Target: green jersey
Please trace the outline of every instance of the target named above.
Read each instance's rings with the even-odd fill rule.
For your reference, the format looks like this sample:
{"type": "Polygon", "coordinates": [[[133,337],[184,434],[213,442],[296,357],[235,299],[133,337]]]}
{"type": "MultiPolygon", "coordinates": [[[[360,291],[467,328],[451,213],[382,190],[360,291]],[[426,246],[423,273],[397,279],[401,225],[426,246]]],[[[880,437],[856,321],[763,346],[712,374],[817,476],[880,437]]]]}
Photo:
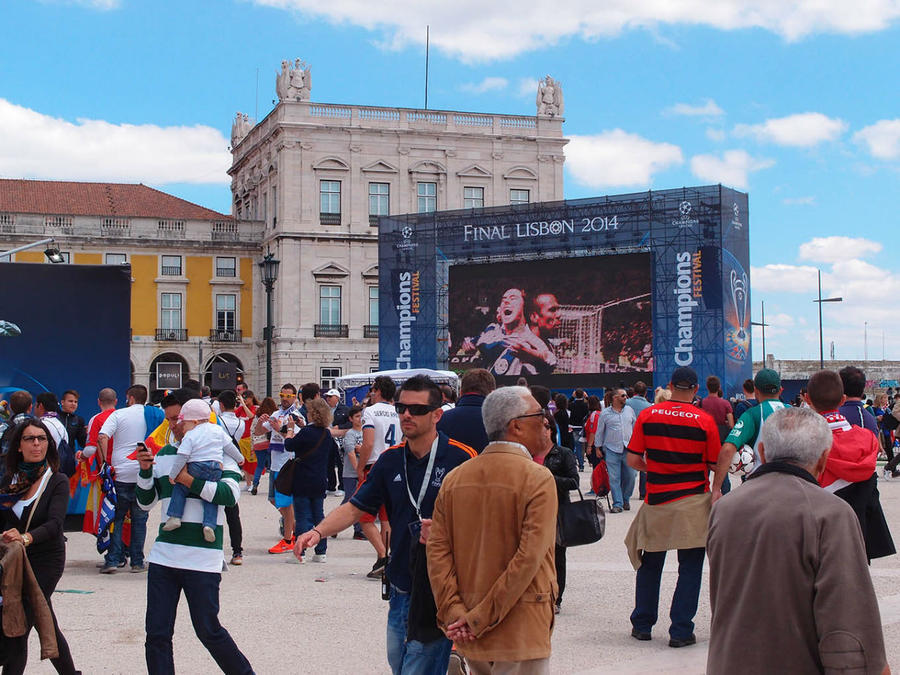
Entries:
{"type": "Polygon", "coordinates": [[[760,431],[764,422],[772,413],[785,407],[785,404],[778,399],[760,401],[759,405],[751,407],[743,413],[726,438],[724,443],[732,443],[739,451],[745,446],[752,447],[757,466],[759,458],[756,448],[760,431]]]}

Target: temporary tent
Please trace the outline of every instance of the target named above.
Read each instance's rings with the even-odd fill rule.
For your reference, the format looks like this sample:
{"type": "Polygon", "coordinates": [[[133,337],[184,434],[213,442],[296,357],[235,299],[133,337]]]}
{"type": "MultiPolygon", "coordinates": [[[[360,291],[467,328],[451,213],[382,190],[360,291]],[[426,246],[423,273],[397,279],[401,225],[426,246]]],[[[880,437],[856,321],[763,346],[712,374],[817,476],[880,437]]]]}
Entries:
{"type": "Polygon", "coordinates": [[[451,371],[424,369],[409,369],[405,370],[389,370],[370,373],[353,374],[340,377],[335,380],[335,386],[344,392],[345,403],[352,405],[353,398],[360,402],[364,399],[376,377],[381,376],[388,376],[399,386],[406,380],[417,375],[426,375],[439,384],[448,384],[456,391],[458,391],[459,381],[458,375],[451,371]]]}

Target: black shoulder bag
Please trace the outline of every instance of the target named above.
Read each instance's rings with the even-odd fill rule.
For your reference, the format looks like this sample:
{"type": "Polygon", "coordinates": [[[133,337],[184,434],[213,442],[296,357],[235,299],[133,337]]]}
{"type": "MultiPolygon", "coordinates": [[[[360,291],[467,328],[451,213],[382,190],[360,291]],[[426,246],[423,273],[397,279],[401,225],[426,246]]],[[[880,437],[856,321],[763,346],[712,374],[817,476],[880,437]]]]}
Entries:
{"type": "Polygon", "coordinates": [[[580,499],[576,501],[567,501],[559,505],[557,524],[557,545],[564,547],[578,546],[593,543],[601,539],[605,531],[605,513],[602,505],[598,499],[585,499],[579,488],[580,499]]]}
{"type": "Polygon", "coordinates": [[[318,441],[313,448],[305,453],[301,456],[296,456],[284,464],[276,477],[275,484],[275,489],[280,493],[284,495],[290,495],[293,491],[294,475],[297,464],[316,452],[324,440],[326,436],[330,437],[331,435],[327,429],[323,429],[323,433],[318,441]]]}

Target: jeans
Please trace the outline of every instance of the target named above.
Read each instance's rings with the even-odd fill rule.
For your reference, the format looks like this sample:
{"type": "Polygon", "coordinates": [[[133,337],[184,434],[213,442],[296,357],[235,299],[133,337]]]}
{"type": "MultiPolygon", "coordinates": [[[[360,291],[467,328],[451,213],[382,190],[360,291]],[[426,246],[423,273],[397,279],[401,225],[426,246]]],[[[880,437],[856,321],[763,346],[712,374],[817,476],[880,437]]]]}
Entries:
{"type": "Polygon", "coordinates": [[[444,637],[425,643],[414,640],[406,641],[407,623],[410,600],[410,594],[399,590],[392,585],[390,591],[389,611],[387,625],[387,656],[393,675],[446,675],[448,667],[452,643],[444,637]]]}
{"type": "MultiPolygon", "coordinates": [[[[220,481],[222,474],[222,466],[220,462],[215,461],[189,462],[185,466],[192,477],[208,481],[220,481]]],[[[185,505],[189,490],[186,486],[176,483],[173,487],[167,511],[167,517],[183,518],[185,505]]],[[[201,499],[203,512],[202,526],[215,529],[217,522],[218,506],[207,501],[201,499]]]]}
{"type": "Polygon", "coordinates": [[[172,568],[151,563],[148,569],[145,656],[149,675],[170,675],[175,673],[172,640],[178,603],[182,591],[184,592],[195,633],[222,671],[228,675],[245,675],[253,673],[252,667],[218,619],[220,574],[172,568]]]}
{"type": "MultiPolygon", "coordinates": [[[[293,507],[295,519],[294,534],[298,536],[314,527],[324,519],[324,497],[307,497],[298,495],[294,495],[293,500],[293,507]]],[[[327,549],[328,537],[321,538],[313,550],[317,554],[325,554],[327,549]]]]}
{"type": "Polygon", "coordinates": [[[575,454],[577,463],[580,471],[584,471],[584,449],[585,441],[578,440],[582,433],[583,427],[573,427],[573,450],[575,454]]]}
{"type": "Polygon", "coordinates": [[[261,478],[264,470],[269,468],[270,464],[270,451],[266,449],[267,450],[257,450],[255,453],[257,460],[256,469],[253,478],[253,486],[258,487],[261,478]]]}
{"type": "Polygon", "coordinates": [[[635,470],[628,466],[626,452],[618,453],[604,447],[604,453],[608,469],[613,503],[613,507],[622,507],[630,502],[635,482],[635,470]]]}
{"type": "MultiPolygon", "coordinates": [[[[693,635],[694,625],[693,621],[698,605],[705,548],[700,548],[678,549],[678,578],[670,610],[671,625],[669,631],[671,639],[685,639],[693,635]]],[[[667,551],[653,552],[643,551],[641,567],[637,571],[635,599],[635,608],[631,615],[631,622],[638,631],[649,633],[657,620],[661,576],[667,551]]]]}
{"type": "MultiPolygon", "coordinates": [[[[348,502],[355,492],[358,486],[358,479],[356,476],[350,477],[344,476],[342,479],[342,489],[344,493],[344,496],[342,500],[342,504],[348,502]]],[[[362,530],[360,525],[358,522],[354,524],[354,534],[362,535],[362,530]]]]}
{"type": "Polygon", "coordinates": [[[123,560],[124,549],[122,538],[122,529],[126,514],[130,514],[131,522],[130,542],[129,553],[132,566],[139,567],[144,565],[144,556],[143,549],[146,536],[148,513],[141,508],[136,499],[135,495],[136,483],[125,483],[116,481],[115,486],[117,501],[109,550],[106,559],[105,567],[117,567],[123,560]]]}

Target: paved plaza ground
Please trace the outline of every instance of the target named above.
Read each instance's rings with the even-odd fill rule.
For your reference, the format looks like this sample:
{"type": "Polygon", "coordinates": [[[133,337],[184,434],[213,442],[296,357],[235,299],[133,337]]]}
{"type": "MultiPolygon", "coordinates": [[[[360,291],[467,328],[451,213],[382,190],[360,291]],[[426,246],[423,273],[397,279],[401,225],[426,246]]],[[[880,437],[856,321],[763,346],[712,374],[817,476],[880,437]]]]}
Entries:
{"type": "MultiPolygon", "coordinates": [[[[352,540],[350,530],[329,543],[327,564],[295,564],[291,555],[269,555],[265,550],[276,541],[278,518],[264,496],[244,494],[240,502],[244,532],[244,564],[222,575],[220,618],[259,674],[285,673],[360,674],[389,672],[385,657],[385,631],[387,603],[380,599],[380,584],[365,577],[375,557],[367,542],[352,540]]],[[[608,515],[606,537],[596,544],[568,550],[568,585],[553,636],[552,673],[704,673],[709,634],[708,577],[705,573],[695,631],[699,644],[678,650],[667,647],[668,607],[674,587],[677,566],[674,554],[669,556],[663,578],[660,621],[650,642],[638,642],[630,637],[629,615],[633,606],[634,576],[622,542],[635,511],[608,515]]],[[[144,672],[144,615],[146,599],[146,574],[99,575],[93,537],[71,532],[68,543],[68,564],[53,600],[61,626],[71,646],[76,665],[86,674],[144,672]]],[[[872,575],[880,603],[889,663],[900,666],[900,588],[900,559],[895,556],[873,562],[872,575]]],[[[184,599],[176,623],[175,658],[178,673],[205,674],[219,671],[194,634],[184,599]]],[[[900,544],[900,479],[878,485],[888,520],[900,544]]],[[[37,638],[31,635],[29,673],[54,673],[50,662],[37,663],[37,638]]],[[[155,532],[159,520],[158,507],[150,517],[150,532],[155,532]]],[[[326,512],[340,504],[338,498],[328,497],[326,512]]],[[[588,486],[588,475],[584,473],[581,484],[588,486]]]]}

